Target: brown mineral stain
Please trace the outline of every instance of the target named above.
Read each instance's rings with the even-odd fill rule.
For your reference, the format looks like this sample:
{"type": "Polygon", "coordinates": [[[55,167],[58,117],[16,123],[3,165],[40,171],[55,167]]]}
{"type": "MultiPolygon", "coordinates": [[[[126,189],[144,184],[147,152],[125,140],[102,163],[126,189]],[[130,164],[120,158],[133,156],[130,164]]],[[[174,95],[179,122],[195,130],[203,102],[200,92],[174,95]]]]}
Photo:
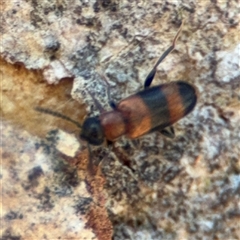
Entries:
{"type": "Polygon", "coordinates": [[[60,128],[69,132],[77,132],[78,130],[74,125],[63,120],[37,112],[33,109],[37,106],[48,108],[55,111],[58,111],[65,115],[69,116],[77,121],[81,122],[83,117],[85,114],[85,109],[83,105],[71,98],[72,79],[65,79],[56,85],[48,85],[43,79],[42,72],[40,71],[26,69],[22,64],[10,64],[0,58],[0,71],[2,78],[1,90],[2,98],[1,113],[2,120],[6,120],[26,130],[32,134],[42,137],[46,135],[47,132],[53,129],[60,128]]]}

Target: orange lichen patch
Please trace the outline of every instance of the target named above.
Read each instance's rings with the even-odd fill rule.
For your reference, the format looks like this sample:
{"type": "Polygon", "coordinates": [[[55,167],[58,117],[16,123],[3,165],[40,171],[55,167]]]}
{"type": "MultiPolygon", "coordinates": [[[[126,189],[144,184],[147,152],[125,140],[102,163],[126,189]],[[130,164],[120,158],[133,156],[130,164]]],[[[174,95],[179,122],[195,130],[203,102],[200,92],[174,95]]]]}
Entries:
{"type": "Polygon", "coordinates": [[[86,222],[87,220],[86,226],[94,232],[98,240],[108,240],[112,239],[113,231],[113,227],[108,215],[106,204],[108,197],[106,190],[104,188],[106,180],[102,175],[101,170],[99,166],[92,166],[93,168],[94,174],[89,171],[89,153],[87,149],[83,151],[79,152],[75,158],[70,158],[65,156],[64,158],[72,164],[77,165],[78,171],[78,177],[81,179],[85,179],[85,182],[88,187],[88,191],[90,192],[91,197],[93,200],[89,210],[85,216],[86,222]]]}
{"type": "Polygon", "coordinates": [[[108,240],[112,239],[113,231],[113,227],[108,215],[106,207],[107,196],[107,192],[104,188],[105,182],[105,178],[99,175],[95,175],[97,176],[89,176],[87,180],[89,185],[94,204],[92,204],[92,206],[86,218],[88,219],[87,224],[90,228],[92,228],[99,240],[108,240]]]}
{"type": "Polygon", "coordinates": [[[92,228],[97,237],[97,239],[102,240],[111,240],[113,235],[113,229],[112,224],[109,219],[107,212],[105,208],[95,206],[89,211],[88,216],[88,221],[87,225],[92,228]]]}
{"type": "MultiPolygon", "coordinates": [[[[75,157],[72,157],[68,156],[64,153],[60,152],[61,153],[61,157],[65,160],[72,166],[78,166],[76,167],[80,170],[84,170],[85,171],[87,167],[88,161],[88,150],[86,149],[84,150],[78,150],[78,151],[75,155],[75,157]]],[[[83,177],[84,179],[85,174],[84,176],[80,176],[80,178],[83,177]]]]}
{"type": "Polygon", "coordinates": [[[0,70],[2,77],[1,91],[2,95],[1,108],[1,114],[2,118],[32,133],[42,137],[50,130],[58,128],[64,129],[70,132],[75,132],[77,127],[61,119],[59,119],[39,113],[33,109],[37,106],[42,106],[62,113],[69,116],[77,121],[81,122],[81,120],[85,114],[84,106],[72,99],[70,94],[72,85],[72,79],[66,79],[62,81],[57,85],[49,85],[43,81],[42,73],[40,71],[32,70],[27,70],[22,64],[15,64],[13,65],[5,62],[4,60],[0,59],[0,70]]]}

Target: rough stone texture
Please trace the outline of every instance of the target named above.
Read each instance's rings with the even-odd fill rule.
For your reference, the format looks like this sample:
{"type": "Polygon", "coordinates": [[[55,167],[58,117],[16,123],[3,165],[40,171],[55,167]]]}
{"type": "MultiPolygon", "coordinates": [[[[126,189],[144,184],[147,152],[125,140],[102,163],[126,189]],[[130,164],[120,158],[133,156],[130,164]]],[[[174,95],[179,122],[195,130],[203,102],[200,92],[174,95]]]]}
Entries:
{"type": "MultiPolygon", "coordinates": [[[[112,225],[108,217],[106,209],[104,206],[105,201],[103,189],[99,194],[95,189],[97,185],[100,191],[99,185],[104,185],[100,178],[96,176],[97,184],[93,180],[87,182],[82,176],[84,170],[78,169],[60,157],[56,155],[53,145],[53,140],[54,134],[50,135],[47,140],[42,141],[30,135],[26,132],[14,129],[5,122],[2,122],[3,129],[1,150],[2,160],[2,202],[3,206],[1,214],[2,219],[1,232],[1,239],[110,239],[112,232],[112,225]],[[91,185],[91,195],[87,189],[91,185]],[[98,200],[100,196],[102,203],[98,200]]],[[[87,154],[83,155],[82,165],[87,154]]]]}
{"type": "Polygon", "coordinates": [[[2,37],[0,53],[3,59],[1,66],[3,79],[1,112],[3,119],[2,170],[3,192],[3,236],[43,239],[61,238],[90,239],[112,239],[132,239],[239,239],[240,231],[240,88],[239,2],[234,1],[152,1],[23,1],[1,1],[2,18],[1,33],[2,37]],[[90,171],[87,156],[86,144],[79,140],[79,147],[73,159],[65,149],[58,140],[62,136],[56,131],[51,131],[46,140],[37,140],[33,135],[42,136],[49,130],[59,128],[77,135],[76,129],[64,120],[37,113],[32,109],[36,106],[44,106],[61,112],[81,122],[85,113],[85,107],[92,116],[97,112],[88,91],[95,95],[103,105],[107,107],[106,81],[111,87],[111,97],[117,101],[141,89],[145,78],[157,59],[170,44],[180,26],[181,18],[185,21],[176,49],[160,66],[154,81],[154,85],[179,79],[183,79],[195,85],[199,91],[199,101],[194,111],[175,125],[177,137],[173,140],[166,139],[157,133],[152,133],[133,141],[122,138],[109,148],[101,147],[92,149],[92,160],[96,166],[90,171]],[[50,87],[40,80],[44,79],[49,83],[61,83],[50,87]],[[73,98],[79,102],[70,100],[70,91],[73,98]],[[35,148],[35,141],[42,143],[35,148]],[[85,101],[86,107],[79,103],[85,101]]]}

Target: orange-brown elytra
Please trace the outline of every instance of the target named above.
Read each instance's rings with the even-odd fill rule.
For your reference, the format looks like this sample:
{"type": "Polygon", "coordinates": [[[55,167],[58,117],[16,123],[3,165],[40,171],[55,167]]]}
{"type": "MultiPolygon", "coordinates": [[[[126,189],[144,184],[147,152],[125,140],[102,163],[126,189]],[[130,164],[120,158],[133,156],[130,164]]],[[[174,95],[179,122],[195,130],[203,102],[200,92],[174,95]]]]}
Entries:
{"type": "Polygon", "coordinates": [[[66,119],[81,128],[80,137],[85,140],[90,144],[95,145],[101,145],[105,140],[114,141],[121,136],[124,135],[131,139],[139,137],[145,134],[156,130],[168,137],[174,137],[174,132],[171,125],[192,111],[197,101],[197,95],[195,87],[184,81],[177,81],[152,87],[150,86],[155,75],[157,67],[170,52],[175,48],[175,44],[180,33],[181,27],[175,37],[171,46],[164,52],[146,78],[144,86],[146,89],[124,99],[117,104],[109,102],[113,109],[112,111],[105,111],[94,97],[92,96],[95,103],[100,110],[100,116],[86,118],[82,125],[78,123],[70,118],[65,116],[60,113],[43,108],[37,106],[36,110],[42,112],[66,119]]]}

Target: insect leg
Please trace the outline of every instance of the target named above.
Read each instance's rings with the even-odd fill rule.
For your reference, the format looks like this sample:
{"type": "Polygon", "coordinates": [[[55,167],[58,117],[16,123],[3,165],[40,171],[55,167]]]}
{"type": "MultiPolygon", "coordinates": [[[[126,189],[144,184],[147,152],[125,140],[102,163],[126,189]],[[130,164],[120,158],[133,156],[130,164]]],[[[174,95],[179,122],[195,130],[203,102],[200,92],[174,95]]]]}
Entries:
{"type": "Polygon", "coordinates": [[[162,128],[161,126],[160,128],[158,127],[153,128],[150,132],[158,131],[160,133],[166,137],[173,139],[175,136],[175,132],[173,126],[168,126],[170,127],[167,127],[163,129],[162,128]]]}
{"type": "Polygon", "coordinates": [[[151,84],[156,72],[156,70],[158,66],[167,56],[167,55],[173,51],[175,47],[176,43],[177,40],[179,36],[182,29],[183,21],[174,39],[172,44],[161,56],[158,60],[156,64],[155,64],[153,68],[148,75],[145,80],[144,87],[145,88],[149,87],[151,84]]]}
{"type": "Polygon", "coordinates": [[[166,137],[173,139],[175,136],[175,132],[173,127],[171,126],[165,128],[161,130],[160,129],[160,133],[166,137]]]}
{"type": "Polygon", "coordinates": [[[111,99],[110,92],[110,84],[109,84],[105,75],[101,73],[99,73],[105,82],[106,84],[107,90],[107,94],[109,105],[112,107],[110,108],[116,109],[116,103],[111,99]]]}
{"type": "Polygon", "coordinates": [[[111,100],[110,102],[109,100],[109,105],[110,105],[112,109],[116,109],[117,107],[116,103],[115,102],[111,100]]]}
{"type": "Polygon", "coordinates": [[[94,102],[94,103],[100,112],[101,113],[105,111],[105,110],[98,100],[96,99],[92,93],[87,90],[86,90],[92,98],[94,102]]]}
{"type": "Polygon", "coordinates": [[[91,148],[89,143],[87,143],[88,153],[89,154],[88,157],[88,161],[87,170],[90,175],[90,176],[94,176],[95,175],[93,163],[92,156],[93,158],[91,148]]]}

